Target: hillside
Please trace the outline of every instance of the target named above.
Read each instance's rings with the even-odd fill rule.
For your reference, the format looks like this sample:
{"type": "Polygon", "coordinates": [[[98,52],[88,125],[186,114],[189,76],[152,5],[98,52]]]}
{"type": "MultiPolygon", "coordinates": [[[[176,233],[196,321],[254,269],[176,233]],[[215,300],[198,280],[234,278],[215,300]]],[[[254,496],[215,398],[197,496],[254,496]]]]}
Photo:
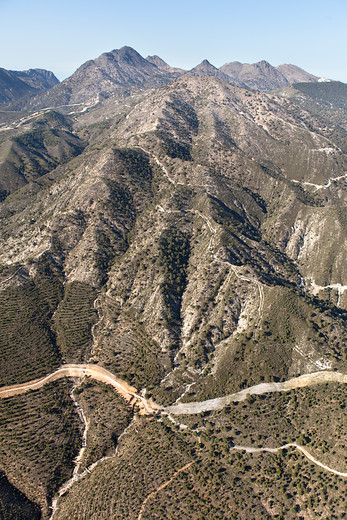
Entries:
{"type": "Polygon", "coordinates": [[[58,165],[68,161],[80,153],[84,147],[84,141],[71,132],[71,120],[54,111],[49,111],[30,121],[26,129],[15,133],[13,131],[3,132],[4,139],[0,143],[0,195],[2,199],[13,191],[55,169],[58,165]]]}
{"type": "Polygon", "coordinates": [[[287,80],[291,84],[300,83],[307,82],[305,83],[311,82],[313,83],[318,82],[320,78],[316,76],[311,74],[304,70],[292,64],[283,64],[276,67],[276,68],[287,80]]]}
{"type": "MultiPolygon", "coordinates": [[[[42,519],[196,519],[341,518],[345,509],[344,488],[347,469],[344,451],[346,436],[343,420],[345,398],[347,289],[346,282],[346,159],[342,134],[331,116],[315,115],[307,104],[298,104],[296,95],[258,92],[232,85],[208,62],[175,79],[157,57],[147,61],[129,47],[84,64],[71,78],[51,89],[42,99],[87,104],[68,117],[58,110],[32,112],[2,129],[0,135],[2,198],[0,209],[1,386],[6,387],[39,379],[65,365],[99,365],[115,375],[119,386],[71,374],[27,393],[1,399],[3,424],[10,424],[11,436],[2,435],[4,446],[0,461],[5,498],[0,504],[4,509],[13,495],[17,507],[35,516],[39,505],[42,519]],[[265,383],[267,392],[224,401],[222,407],[206,403],[265,383]],[[177,403],[196,403],[196,413],[177,411],[177,403]],[[306,374],[306,387],[286,383],[306,374]],[[318,381],[315,372],[330,375],[318,381]],[[98,103],[88,104],[92,96],[98,97],[98,103]]],[[[334,104],[342,89],[332,83],[293,86],[301,99],[334,104]]]]}
{"type": "Polygon", "coordinates": [[[339,82],[324,82],[320,83],[299,83],[275,92],[291,101],[292,108],[304,121],[308,112],[310,121],[313,117],[320,133],[329,139],[333,139],[340,148],[346,153],[347,151],[346,143],[347,133],[347,88],[346,84],[339,82]]]}

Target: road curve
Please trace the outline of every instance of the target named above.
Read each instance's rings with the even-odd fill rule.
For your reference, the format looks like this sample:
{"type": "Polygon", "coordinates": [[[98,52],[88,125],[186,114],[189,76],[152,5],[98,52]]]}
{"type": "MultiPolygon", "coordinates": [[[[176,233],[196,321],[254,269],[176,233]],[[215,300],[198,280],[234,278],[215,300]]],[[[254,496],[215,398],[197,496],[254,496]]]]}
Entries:
{"type": "MultiPolygon", "coordinates": [[[[200,402],[179,403],[167,407],[163,407],[157,404],[150,399],[148,400],[138,394],[137,390],[124,381],[118,378],[108,370],[98,365],[92,364],[67,364],[62,366],[55,371],[41,378],[24,383],[0,388],[0,398],[7,398],[42,388],[46,384],[65,377],[81,378],[88,376],[98,381],[112,385],[119,394],[129,403],[137,403],[140,408],[140,413],[151,414],[160,411],[174,415],[184,415],[200,413],[206,411],[212,411],[219,410],[230,403],[244,400],[249,395],[259,395],[264,393],[289,391],[293,389],[329,382],[347,383],[347,374],[333,371],[322,371],[295,377],[283,382],[262,383],[242,390],[236,393],[221,397],[200,402]]],[[[263,451],[273,452],[289,447],[294,447],[302,452],[310,461],[326,470],[343,477],[347,477],[347,474],[328,467],[316,460],[305,448],[294,443],[290,443],[278,448],[257,448],[236,446],[232,449],[243,449],[250,452],[263,451]]]]}
{"type": "Polygon", "coordinates": [[[25,393],[31,390],[36,390],[41,388],[46,384],[65,377],[76,377],[81,378],[88,376],[96,380],[112,385],[125,399],[130,401],[136,397],[137,393],[136,389],[117,377],[106,369],[98,365],[88,364],[67,364],[61,366],[55,371],[41,378],[24,383],[0,388],[0,398],[12,397],[13,396],[25,393]]]}

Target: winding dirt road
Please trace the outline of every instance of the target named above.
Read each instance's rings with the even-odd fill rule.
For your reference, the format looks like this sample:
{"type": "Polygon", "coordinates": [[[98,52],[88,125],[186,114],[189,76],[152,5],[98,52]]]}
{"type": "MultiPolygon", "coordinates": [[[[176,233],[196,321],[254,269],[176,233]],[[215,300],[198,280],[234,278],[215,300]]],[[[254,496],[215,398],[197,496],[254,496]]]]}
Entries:
{"type": "Polygon", "coordinates": [[[80,378],[87,376],[113,386],[117,392],[121,394],[126,401],[132,403],[136,402],[144,413],[152,414],[160,410],[175,415],[186,415],[218,410],[234,401],[244,401],[248,395],[259,395],[272,392],[282,392],[313,385],[330,382],[347,383],[347,374],[333,371],[323,371],[302,375],[283,382],[261,383],[244,389],[238,392],[221,397],[198,402],[178,403],[167,407],[163,407],[152,400],[139,395],[136,389],[101,366],[93,364],[68,364],[62,366],[52,373],[39,379],[20,384],[0,388],[0,398],[6,398],[25,393],[31,390],[38,390],[48,383],[65,377],[80,378]]]}
{"type": "Polygon", "coordinates": [[[292,182],[303,185],[311,186],[316,188],[316,191],[326,189],[330,187],[332,182],[338,181],[339,180],[344,179],[347,177],[347,173],[344,173],[344,174],[337,177],[331,178],[329,178],[327,183],[323,185],[321,185],[309,182],[305,182],[292,179],[292,182]]]}
{"type": "MultiPolygon", "coordinates": [[[[298,388],[329,382],[347,383],[347,374],[330,371],[323,371],[296,377],[284,382],[274,383],[263,383],[244,389],[239,392],[225,396],[200,402],[178,403],[167,407],[163,407],[139,395],[136,389],[101,366],[93,364],[71,364],[62,366],[52,373],[41,378],[24,383],[0,388],[0,398],[7,398],[25,393],[33,390],[37,390],[49,383],[65,377],[80,378],[88,376],[98,381],[112,385],[119,394],[129,403],[139,405],[141,414],[151,414],[161,411],[168,415],[182,415],[199,413],[209,411],[219,410],[231,402],[244,400],[249,395],[287,391],[298,388]]],[[[82,409],[83,421],[86,425],[81,451],[75,462],[76,466],[72,476],[60,489],[52,504],[52,520],[58,509],[59,500],[73,484],[90,473],[92,469],[107,457],[101,459],[83,472],[79,473],[82,456],[85,448],[88,426],[87,420],[82,409]]],[[[347,474],[331,468],[316,460],[305,448],[294,443],[289,443],[277,448],[262,448],[234,446],[232,450],[243,450],[254,453],[259,452],[269,452],[276,453],[282,449],[293,447],[301,451],[306,458],[318,466],[340,477],[347,477],[347,474]]],[[[146,497],[140,509],[138,519],[141,520],[147,502],[160,491],[170,484],[177,474],[188,469],[192,462],[175,472],[171,478],[146,497]]]]}

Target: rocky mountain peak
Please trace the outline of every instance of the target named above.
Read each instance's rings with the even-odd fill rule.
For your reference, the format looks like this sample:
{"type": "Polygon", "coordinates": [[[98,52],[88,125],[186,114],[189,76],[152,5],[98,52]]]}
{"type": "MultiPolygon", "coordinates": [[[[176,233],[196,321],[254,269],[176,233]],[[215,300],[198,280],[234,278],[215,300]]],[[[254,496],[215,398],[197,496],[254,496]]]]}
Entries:
{"type": "Polygon", "coordinates": [[[271,69],[273,68],[271,64],[265,60],[262,60],[258,62],[254,65],[258,68],[265,69],[271,69]]]}
{"type": "Polygon", "coordinates": [[[119,61],[123,61],[129,64],[134,66],[138,66],[139,64],[143,65],[147,62],[146,61],[136,50],[131,47],[127,46],[123,46],[122,48],[118,50],[114,50],[110,53],[113,57],[119,61]]]}
{"type": "Polygon", "coordinates": [[[31,69],[23,71],[7,70],[0,67],[0,104],[16,103],[20,100],[25,99],[40,92],[51,88],[60,82],[52,72],[44,69],[31,69]]]}
{"type": "Polygon", "coordinates": [[[204,59],[204,60],[190,71],[190,72],[197,71],[217,71],[219,70],[206,59],[204,59]]]}

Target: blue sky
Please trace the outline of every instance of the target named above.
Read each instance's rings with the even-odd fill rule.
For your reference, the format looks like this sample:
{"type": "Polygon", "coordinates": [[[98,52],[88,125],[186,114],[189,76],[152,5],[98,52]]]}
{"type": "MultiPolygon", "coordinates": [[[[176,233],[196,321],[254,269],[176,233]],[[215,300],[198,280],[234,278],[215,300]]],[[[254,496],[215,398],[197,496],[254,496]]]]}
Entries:
{"type": "Polygon", "coordinates": [[[190,69],[205,58],[218,67],[229,61],[254,62],[265,59],[274,65],[293,63],[314,74],[347,82],[347,0],[293,0],[286,2],[267,0],[199,0],[178,0],[166,3],[155,0],[112,1],[52,0],[0,0],[0,67],[17,70],[37,67],[51,69],[61,80],[70,75],[82,63],[107,51],[127,45],[132,46],[145,57],[149,54],[157,54],[172,65],[190,69]]]}

